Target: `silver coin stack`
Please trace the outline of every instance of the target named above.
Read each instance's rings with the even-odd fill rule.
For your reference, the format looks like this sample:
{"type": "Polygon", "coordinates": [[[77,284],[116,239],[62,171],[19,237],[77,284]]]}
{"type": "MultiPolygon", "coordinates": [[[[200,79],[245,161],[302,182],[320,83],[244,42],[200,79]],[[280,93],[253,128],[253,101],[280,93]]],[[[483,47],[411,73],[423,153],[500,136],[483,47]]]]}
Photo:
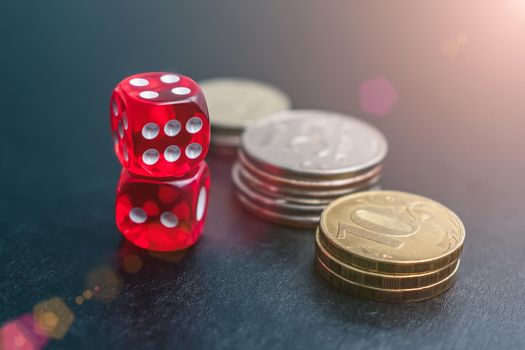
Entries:
{"type": "Polygon", "coordinates": [[[291,104],[289,97],[282,91],[268,84],[252,80],[237,78],[215,78],[199,82],[207,101],[209,112],[212,117],[212,125],[211,150],[220,153],[235,153],[240,143],[242,133],[247,125],[269,114],[289,109],[291,104]]]}
{"type": "Polygon", "coordinates": [[[294,227],[314,228],[318,223],[321,212],[328,203],[341,196],[355,192],[369,189],[377,185],[383,168],[382,164],[388,148],[386,139],[381,132],[371,125],[350,116],[330,112],[313,110],[291,110],[275,113],[248,126],[242,136],[238,159],[232,169],[232,178],[235,185],[237,197],[244,207],[253,213],[269,221],[294,227]]]}

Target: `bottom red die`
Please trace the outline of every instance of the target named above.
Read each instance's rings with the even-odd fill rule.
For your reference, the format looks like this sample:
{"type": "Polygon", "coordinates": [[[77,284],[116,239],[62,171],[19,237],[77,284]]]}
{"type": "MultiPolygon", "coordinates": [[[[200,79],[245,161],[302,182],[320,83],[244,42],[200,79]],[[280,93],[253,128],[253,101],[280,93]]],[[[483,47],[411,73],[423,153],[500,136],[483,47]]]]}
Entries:
{"type": "Polygon", "coordinates": [[[196,243],[203,231],[208,204],[210,178],[207,164],[203,160],[195,171],[183,178],[167,181],[159,181],[135,176],[124,169],[121,174],[117,190],[116,207],[116,222],[119,229],[128,241],[142,248],[157,251],[171,251],[184,249],[196,243]]]}

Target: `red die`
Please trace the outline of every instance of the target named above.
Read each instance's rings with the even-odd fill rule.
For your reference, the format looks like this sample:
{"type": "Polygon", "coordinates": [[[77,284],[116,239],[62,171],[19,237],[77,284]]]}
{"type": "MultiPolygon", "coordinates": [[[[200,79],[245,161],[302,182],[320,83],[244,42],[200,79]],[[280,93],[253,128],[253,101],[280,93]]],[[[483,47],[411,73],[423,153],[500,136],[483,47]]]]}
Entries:
{"type": "Polygon", "coordinates": [[[170,181],[162,182],[135,176],[123,168],[117,190],[116,207],[116,222],[119,229],[127,240],[142,248],[157,251],[172,251],[186,248],[194,244],[202,233],[206,216],[210,180],[208,166],[203,160],[187,177],[170,181]]]}
{"type": "Polygon", "coordinates": [[[210,139],[210,125],[206,101],[198,84],[188,77],[176,74],[163,72],[164,73],[144,73],[131,76],[119,83],[113,93],[110,106],[110,117],[115,146],[115,151],[124,168],[137,175],[149,177],[164,178],[180,177],[190,172],[207,155],[210,139]]]}

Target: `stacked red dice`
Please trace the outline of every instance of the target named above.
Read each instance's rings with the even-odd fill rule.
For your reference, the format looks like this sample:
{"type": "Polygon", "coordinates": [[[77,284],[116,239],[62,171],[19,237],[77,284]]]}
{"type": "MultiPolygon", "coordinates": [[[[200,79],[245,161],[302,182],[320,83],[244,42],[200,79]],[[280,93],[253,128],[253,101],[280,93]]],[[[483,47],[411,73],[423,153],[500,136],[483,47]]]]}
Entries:
{"type": "Polygon", "coordinates": [[[199,86],[191,79],[182,75],[163,72],[161,73],[144,73],[131,76],[121,81],[113,91],[110,106],[110,120],[116,154],[123,167],[117,190],[116,209],[116,222],[119,229],[129,241],[142,248],[158,251],[172,251],[187,248],[197,241],[202,232],[206,215],[210,180],[208,167],[204,160],[208,150],[210,139],[210,124],[205,98],[199,86]]]}

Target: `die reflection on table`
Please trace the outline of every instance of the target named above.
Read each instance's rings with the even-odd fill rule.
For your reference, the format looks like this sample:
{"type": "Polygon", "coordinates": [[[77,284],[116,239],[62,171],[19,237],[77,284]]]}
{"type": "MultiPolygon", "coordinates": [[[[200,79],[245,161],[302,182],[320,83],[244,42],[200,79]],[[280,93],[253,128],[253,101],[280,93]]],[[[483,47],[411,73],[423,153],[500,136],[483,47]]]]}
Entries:
{"type": "Polygon", "coordinates": [[[125,239],[123,239],[116,254],[117,268],[115,270],[121,278],[126,275],[135,275],[139,276],[144,273],[146,273],[148,277],[157,274],[158,272],[163,273],[167,265],[176,265],[182,263],[191,248],[174,251],[161,252],[143,249],[137,246],[125,239]]]}

